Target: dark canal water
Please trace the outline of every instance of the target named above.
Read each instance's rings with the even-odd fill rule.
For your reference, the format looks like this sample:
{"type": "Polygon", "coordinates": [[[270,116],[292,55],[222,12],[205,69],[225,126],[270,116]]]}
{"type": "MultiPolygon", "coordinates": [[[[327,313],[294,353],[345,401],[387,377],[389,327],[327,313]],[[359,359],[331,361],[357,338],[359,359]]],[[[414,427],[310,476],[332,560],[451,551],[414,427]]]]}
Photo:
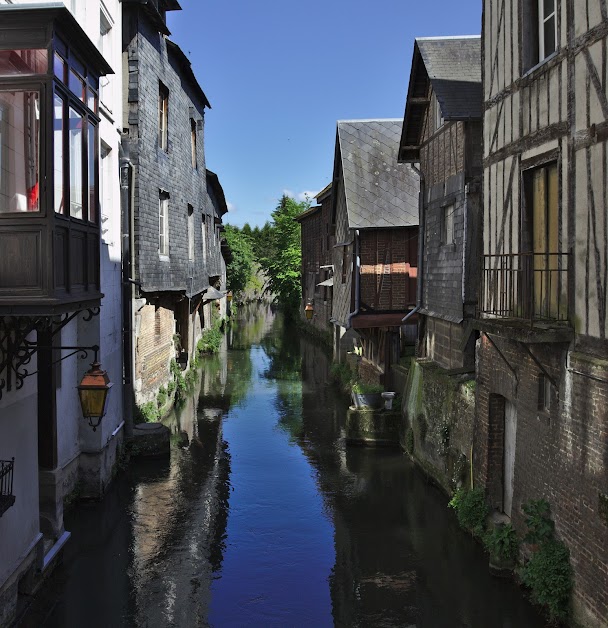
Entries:
{"type": "Polygon", "coordinates": [[[244,310],[228,336],[230,348],[204,362],[194,397],[167,421],[174,434],[171,461],[133,464],[116,480],[103,503],[83,504],[66,516],[66,526],[73,534],[64,561],[23,626],[70,627],[323,626],[524,628],[544,625],[513,583],[491,578],[485,554],[457,525],[443,495],[398,451],[345,447],[340,437],[347,404],[328,382],[329,360],[324,350],[287,329],[274,313],[244,310]]]}

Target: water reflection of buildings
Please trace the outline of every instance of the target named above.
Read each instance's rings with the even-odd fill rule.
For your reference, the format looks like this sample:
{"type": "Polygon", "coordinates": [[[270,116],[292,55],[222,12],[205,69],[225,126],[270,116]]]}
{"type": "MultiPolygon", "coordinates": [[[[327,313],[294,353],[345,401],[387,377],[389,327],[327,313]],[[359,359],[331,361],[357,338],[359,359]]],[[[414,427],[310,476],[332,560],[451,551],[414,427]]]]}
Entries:
{"type": "Polygon", "coordinates": [[[230,405],[230,396],[227,390],[228,361],[225,341],[219,355],[204,359],[192,396],[166,418],[175,440],[169,467],[164,472],[137,484],[132,507],[133,531],[132,564],[135,604],[134,618],[136,625],[155,626],[206,626],[212,574],[220,568],[223,556],[222,539],[226,531],[229,487],[230,461],[222,435],[222,419],[230,405]]]}
{"type": "Polygon", "coordinates": [[[315,470],[319,488],[334,526],[335,563],[330,581],[334,626],[416,626],[420,628],[446,626],[541,626],[532,608],[521,600],[521,593],[513,584],[491,578],[488,573],[487,557],[476,543],[459,529],[453,517],[446,513],[446,497],[426,482],[421,473],[398,451],[345,446],[340,436],[345,417],[347,401],[336,398],[337,392],[329,383],[329,361],[322,350],[304,338],[301,342],[303,390],[302,402],[303,434],[299,444],[315,470]]]}

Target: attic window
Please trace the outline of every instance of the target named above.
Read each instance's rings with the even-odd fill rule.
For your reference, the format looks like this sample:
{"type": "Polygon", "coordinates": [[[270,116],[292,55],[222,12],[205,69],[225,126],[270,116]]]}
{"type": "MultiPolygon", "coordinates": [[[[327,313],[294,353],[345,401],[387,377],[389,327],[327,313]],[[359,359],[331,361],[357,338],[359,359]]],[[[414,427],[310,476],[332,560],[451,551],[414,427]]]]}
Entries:
{"type": "Polygon", "coordinates": [[[439,130],[444,124],[444,120],[439,102],[436,96],[433,96],[433,107],[434,111],[435,123],[434,130],[439,130]]]}

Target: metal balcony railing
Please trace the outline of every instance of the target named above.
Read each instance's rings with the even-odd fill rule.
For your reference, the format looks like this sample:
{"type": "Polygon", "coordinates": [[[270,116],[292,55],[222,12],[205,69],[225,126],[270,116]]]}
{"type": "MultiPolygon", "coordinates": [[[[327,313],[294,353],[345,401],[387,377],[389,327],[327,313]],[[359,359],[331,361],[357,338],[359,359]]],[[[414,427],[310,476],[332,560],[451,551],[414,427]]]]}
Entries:
{"type": "Polygon", "coordinates": [[[570,253],[518,253],[518,254],[483,255],[482,282],[479,307],[481,316],[493,318],[512,319],[534,322],[569,322],[568,278],[570,263],[570,253]]]}
{"type": "Polygon", "coordinates": [[[14,458],[10,461],[0,460],[0,517],[14,504],[15,500],[13,493],[13,480],[14,458]]]}

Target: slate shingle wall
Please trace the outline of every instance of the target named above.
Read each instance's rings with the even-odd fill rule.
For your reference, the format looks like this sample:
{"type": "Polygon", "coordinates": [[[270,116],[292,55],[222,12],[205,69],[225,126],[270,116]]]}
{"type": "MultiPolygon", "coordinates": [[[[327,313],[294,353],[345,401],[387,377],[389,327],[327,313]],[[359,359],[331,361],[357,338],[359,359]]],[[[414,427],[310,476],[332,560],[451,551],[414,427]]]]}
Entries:
{"type": "Polygon", "coordinates": [[[134,234],[136,257],[136,274],[144,292],[181,290],[195,295],[208,285],[208,274],[205,261],[202,256],[201,223],[204,214],[210,212],[206,186],[204,144],[204,105],[200,103],[186,83],[181,80],[179,67],[173,55],[167,53],[166,41],[137,9],[125,8],[124,28],[128,69],[127,115],[128,141],[130,156],[135,168],[135,183],[134,234]],[[161,260],[158,251],[159,225],[159,193],[161,189],[169,193],[169,261],[161,260]],[[159,81],[169,89],[168,124],[168,152],[158,146],[159,81]],[[188,204],[192,205],[194,212],[195,261],[188,260],[188,204]],[[197,169],[192,167],[190,117],[197,121],[197,169]]]}

